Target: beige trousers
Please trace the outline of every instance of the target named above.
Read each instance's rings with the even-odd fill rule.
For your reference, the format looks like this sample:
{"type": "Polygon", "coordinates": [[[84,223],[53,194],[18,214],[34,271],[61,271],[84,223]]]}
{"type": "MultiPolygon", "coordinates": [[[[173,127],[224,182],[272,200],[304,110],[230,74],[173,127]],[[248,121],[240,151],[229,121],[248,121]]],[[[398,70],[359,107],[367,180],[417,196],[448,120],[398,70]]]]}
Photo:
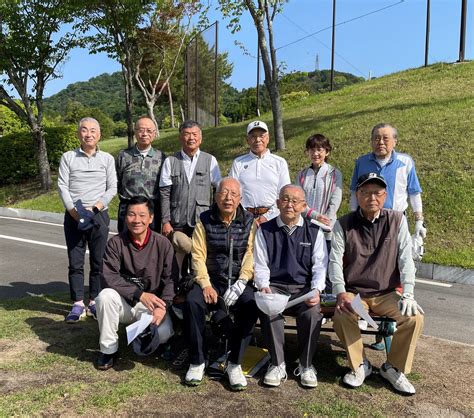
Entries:
{"type": "MultiPolygon", "coordinates": [[[[112,354],[118,351],[118,333],[119,324],[130,324],[140,319],[142,313],[149,312],[147,308],[140,302],[133,307],[113,289],[107,288],[102,290],[95,300],[97,311],[97,319],[99,327],[100,335],[99,339],[100,351],[105,354],[112,354]]],[[[170,316],[167,313],[158,328],[158,333],[160,337],[160,342],[165,343],[174,334],[172,323],[170,316]]]]}
{"type": "MultiPolygon", "coordinates": [[[[362,303],[367,310],[371,310],[376,316],[386,316],[391,318],[396,321],[397,329],[394,335],[390,351],[387,357],[387,361],[392,365],[405,374],[410,373],[412,366],[415,351],[418,338],[421,334],[425,317],[419,313],[411,317],[401,315],[398,305],[400,298],[400,294],[394,291],[390,293],[380,296],[362,298],[362,303]]],[[[356,370],[362,363],[365,357],[364,349],[358,322],[359,317],[354,314],[350,314],[342,313],[336,310],[333,320],[334,329],[339,338],[346,348],[349,363],[352,370],[356,370]]],[[[350,293],[348,294],[352,299],[357,295],[350,293]]]]}

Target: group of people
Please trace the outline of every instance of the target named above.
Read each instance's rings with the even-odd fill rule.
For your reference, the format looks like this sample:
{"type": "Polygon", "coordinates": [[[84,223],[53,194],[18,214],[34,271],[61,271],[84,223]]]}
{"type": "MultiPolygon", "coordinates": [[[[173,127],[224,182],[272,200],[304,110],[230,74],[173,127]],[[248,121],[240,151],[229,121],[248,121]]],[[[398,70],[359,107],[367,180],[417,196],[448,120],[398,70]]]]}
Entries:
{"type": "Polygon", "coordinates": [[[271,359],[263,380],[267,386],[279,386],[287,377],[284,350],[284,315],[295,315],[298,335],[298,366],[294,372],[304,387],[317,387],[317,373],[313,363],[323,317],[320,306],[322,292],[337,294],[333,328],[346,349],[351,370],[342,379],[350,387],[359,387],[373,370],[364,352],[357,316],[351,305],[352,299],[359,294],[365,308],[378,316],[388,316],[396,321],[397,329],[387,361],[380,368],[380,374],[399,392],[412,395],[416,391],[406,377],[411,369],[417,340],[423,327],[423,312],[414,299],[415,268],[412,256],[412,242],[405,213],[409,200],[415,215],[415,235],[425,238],[420,187],[413,161],[408,155],[394,152],[398,131],[388,124],[375,125],[371,135],[372,152],[357,159],[351,186],[351,213],[336,219],[342,199],[342,173],[327,162],[332,150],[330,141],[319,133],[306,140],[306,152],[311,165],[300,172],[292,184],[286,160],[269,152],[269,127],[262,121],[251,122],[245,131],[250,152],[235,159],[227,177],[222,177],[216,157],[200,150],[202,131],[198,122],[186,121],[179,128],[180,151],[168,156],[151,146],[157,132],[154,121],[142,116],[135,123],[136,145],[120,152],[117,159],[99,149],[100,125],[94,118],[84,118],[79,122],[78,133],[81,146],[62,155],[57,184],[66,210],[64,224],[69,261],[69,282],[73,306],[65,321],[73,324],[87,315],[97,318],[100,332],[98,366],[102,371],[111,368],[118,357],[118,324],[135,322],[146,311],[152,316],[150,328],[156,344],[163,344],[174,334],[171,311],[179,293],[182,301],[183,327],[189,351],[190,364],[184,380],[187,385],[198,385],[203,381],[207,351],[205,333],[207,316],[222,331],[228,343],[226,373],[232,390],[244,390],[248,385],[240,364],[251,339],[256,321],[260,320],[263,337],[271,359]],[[303,301],[277,314],[265,313],[258,302],[272,303],[272,296],[287,295],[291,299],[303,296],[303,301]],[[118,224],[119,234],[108,240],[108,205],[117,192],[119,196],[118,224]],[[89,302],[84,304],[84,260],[87,246],[90,253],[89,302]]]}

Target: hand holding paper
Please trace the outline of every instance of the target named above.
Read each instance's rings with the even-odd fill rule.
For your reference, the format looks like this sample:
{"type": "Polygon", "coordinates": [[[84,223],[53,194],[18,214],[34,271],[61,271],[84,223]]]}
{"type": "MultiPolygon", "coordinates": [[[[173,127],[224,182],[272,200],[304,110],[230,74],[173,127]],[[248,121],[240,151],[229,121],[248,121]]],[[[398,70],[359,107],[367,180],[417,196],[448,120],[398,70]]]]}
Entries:
{"type": "Polygon", "coordinates": [[[373,328],[377,330],[378,330],[378,326],[377,324],[371,317],[365,309],[361,302],[361,298],[359,294],[357,294],[357,296],[352,300],[351,304],[352,308],[358,316],[359,315],[362,319],[366,320],[369,325],[373,328]]]}

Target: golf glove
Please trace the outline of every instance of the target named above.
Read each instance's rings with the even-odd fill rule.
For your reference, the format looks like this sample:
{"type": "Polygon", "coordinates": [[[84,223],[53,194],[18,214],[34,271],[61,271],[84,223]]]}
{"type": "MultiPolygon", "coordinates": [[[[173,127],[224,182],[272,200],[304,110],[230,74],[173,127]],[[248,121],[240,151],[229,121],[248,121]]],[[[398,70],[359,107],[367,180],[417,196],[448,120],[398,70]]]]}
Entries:
{"type": "Polygon", "coordinates": [[[415,223],[415,236],[417,235],[424,239],[426,238],[427,230],[424,224],[424,221],[422,220],[417,220],[415,223]]]}
{"type": "Polygon", "coordinates": [[[415,301],[413,294],[409,293],[403,293],[403,294],[399,302],[399,308],[402,315],[407,316],[414,316],[418,312],[419,312],[424,315],[424,312],[420,305],[415,301]]]}
{"type": "Polygon", "coordinates": [[[414,261],[418,261],[418,262],[422,260],[424,253],[424,245],[423,240],[420,235],[416,234],[415,233],[412,237],[412,257],[414,261]]]}
{"type": "Polygon", "coordinates": [[[241,295],[246,287],[247,281],[242,279],[238,279],[233,285],[228,288],[223,297],[225,304],[229,307],[233,305],[234,305],[237,300],[241,295]]]}

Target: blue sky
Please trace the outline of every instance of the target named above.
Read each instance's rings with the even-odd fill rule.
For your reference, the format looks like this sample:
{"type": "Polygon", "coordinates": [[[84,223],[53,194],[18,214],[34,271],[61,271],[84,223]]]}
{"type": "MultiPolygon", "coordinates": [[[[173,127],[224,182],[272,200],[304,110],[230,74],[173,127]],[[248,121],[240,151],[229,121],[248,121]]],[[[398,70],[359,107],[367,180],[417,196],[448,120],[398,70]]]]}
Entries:
{"type": "MultiPolygon", "coordinates": [[[[337,0],[336,11],[336,46],[335,69],[367,78],[370,74],[376,77],[410,68],[418,67],[424,64],[426,9],[427,0],[337,0]]],[[[277,16],[274,23],[275,39],[278,60],[286,71],[313,71],[316,66],[316,55],[319,60],[319,69],[330,69],[331,55],[332,0],[290,0],[284,7],[282,14],[277,16]],[[319,31],[319,33],[301,40],[308,35],[319,31]]],[[[234,73],[228,81],[238,89],[254,86],[256,82],[256,31],[251,22],[248,12],[244,13],[241,20],[242,30],[233,36],[226,27],[227,23],[218,12],[211,11],[210,21],[219,20],[219,51],[229,51],[229,61],[234,62],[234,73]],[[249,55],[245,55],[239,47],[234,45],[235,40],[247,46],[249,55]]],[[[461,0],[431,0],[431,20],[429,62],[455,62],[459,56],[461,0]]],[[[46,88],[46,97],[56,93],[71,83],[83,81],[105,72],[120,71],[119,65],[104,54],[90,55],[87,50],[78,49],[73,51],[63,67],[63,78],[50,82],[46,88]]],[[[465,59],[474,59],[474,0],[467,0],[468,6],[465,59]]],[[[217,1],[211,0],[211,10],[217,1]]]]}

